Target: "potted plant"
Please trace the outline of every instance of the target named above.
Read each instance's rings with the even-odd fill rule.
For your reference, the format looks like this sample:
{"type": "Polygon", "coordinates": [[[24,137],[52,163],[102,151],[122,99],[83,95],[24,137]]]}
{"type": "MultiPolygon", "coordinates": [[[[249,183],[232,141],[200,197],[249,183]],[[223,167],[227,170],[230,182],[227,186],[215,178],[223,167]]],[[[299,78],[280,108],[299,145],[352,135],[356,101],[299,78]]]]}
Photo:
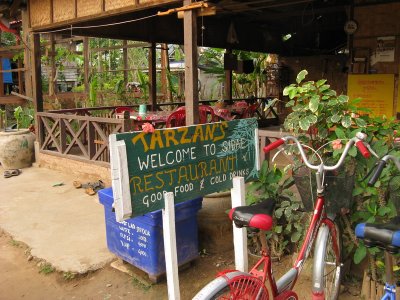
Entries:
{"type": "Polygon", "coordinates": [[[22,168],[31,166],[34,158],[34,144],[35,136],[28,127],[29,127],[33,119],[33,109],[18,107],[14,111],[14,115],[16,122],[16,126],[12,126],[11,128],[4,128],[4,131],[0,131],[0,162],[4,170],[18,170],[22,168]]]}

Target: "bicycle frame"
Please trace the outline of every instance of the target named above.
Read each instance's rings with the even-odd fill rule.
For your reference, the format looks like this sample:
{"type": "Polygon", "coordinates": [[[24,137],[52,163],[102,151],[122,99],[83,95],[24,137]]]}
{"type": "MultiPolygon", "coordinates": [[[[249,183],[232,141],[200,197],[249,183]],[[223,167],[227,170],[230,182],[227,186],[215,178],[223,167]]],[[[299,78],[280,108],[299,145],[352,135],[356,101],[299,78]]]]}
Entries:
{"type": "MultiPolygon", "coordinates": [[[[262,280],[265,284],[268,279],[274,299],[279,299],[279,296],[286,291],[292,290],[310,253],[316,236],[321,225],[324,224],[328,226],[334,239],[332,240],[336,240],[336,231],[335,226],[332,220],[326,216],[325,211],[324,213],[325,200],[323,195],[317,197],[317,200],[314,209],[314,213],[312,217],[310,225],[308,229],[300,251],[292,268],[287,271],[277,282],[272,275],[272,266],[271,259],[268,252],[264,251],[262,256],[258,262],[252,268],[249,273],[262,280]],[[259,271],[259,266],[263,266],[261,271],[259,271]]],[[[338,254],[339,249],[337,244],[334,242],[334,251],[338,254]]],[[[265,239],[265,235],[261,234],[261,243],[264,243],[262,239],[265,239]]]]}
{"type": "Polygon", "coordinates": [[[396,286],[392,267],[393,265],[393,256],[385,250],[385,264],[386,282],[384,288],[385,293],[382,297],[381,300],[395,300],[396,298],[396,286]]]}

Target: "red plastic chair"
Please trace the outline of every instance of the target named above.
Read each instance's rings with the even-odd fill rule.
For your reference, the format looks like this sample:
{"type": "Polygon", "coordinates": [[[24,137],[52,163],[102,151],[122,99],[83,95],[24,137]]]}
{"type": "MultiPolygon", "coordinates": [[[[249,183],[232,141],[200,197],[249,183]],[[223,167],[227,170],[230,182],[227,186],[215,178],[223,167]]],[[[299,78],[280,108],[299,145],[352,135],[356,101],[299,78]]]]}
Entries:
{"type": "Polygon", "coordinates": [[[207,105],[200,105],[199,108],[199,123],[202,124],[218,121],[218,117],[215,115],[214,110],[213,108],[207,105]]]}
{"type": "Polygon", "coordinates": [[[132,107],[124,106],[118,106],[120,107],[116,107],[114,111],[116,112],[114,113],[122,113],[126,111],[132,112],[136,112],[135,111],[132,107]]]}
{"type": "Polygon", "coordinates": [[[166,128],[177,127],[186,125],[186,114],[185,109],[181,109],[173,112],[169,115],[166,121],[166,128]]]}
{"type": "Polygon", "coordinates": [[[256,103],[249,105],[244,111],[241,117],[242,118],[250,118],[255,117],[256,112],[259,106],[259,103],[256,103]]]}

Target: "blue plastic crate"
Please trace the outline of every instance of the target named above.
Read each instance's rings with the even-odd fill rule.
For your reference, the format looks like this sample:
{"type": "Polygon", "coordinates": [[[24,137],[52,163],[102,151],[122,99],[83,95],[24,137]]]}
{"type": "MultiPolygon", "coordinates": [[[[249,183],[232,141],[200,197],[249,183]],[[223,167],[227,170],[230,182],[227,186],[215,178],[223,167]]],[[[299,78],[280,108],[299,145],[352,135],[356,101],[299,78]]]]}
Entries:
{"type": "MultiPolygon", "coordinates": [[[[150,279],[155,280],[166,271],[163,235],[162,214],[161,210],[156,211],[121,222],[116,221],[115,214],[112,210],[113,196],[111,187],[98,192],[100,202],[104,205],[105,213],[107,244],[109,250],[123,260],[148,273],[150,279]]],[[[182,265],[193,260],[198,257],[198,236],[197,213],[200,209],[202,204],[202,197],[197,199],[186,201],[175,205],[175,213],[178,265],[182,265]]]]}

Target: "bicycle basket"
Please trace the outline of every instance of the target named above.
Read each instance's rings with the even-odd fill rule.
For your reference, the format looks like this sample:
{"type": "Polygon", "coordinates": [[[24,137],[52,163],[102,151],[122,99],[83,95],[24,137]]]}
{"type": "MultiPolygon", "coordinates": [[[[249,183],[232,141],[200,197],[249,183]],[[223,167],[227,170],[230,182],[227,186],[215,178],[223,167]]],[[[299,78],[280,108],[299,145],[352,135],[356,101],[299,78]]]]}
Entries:
{"type": "Polygon", "coordinates": [[[247,300],[259,299],[262,300],[269,300],[269,295],[268,291],[265,286],[261,280],[255,277],[247,275],[242,275],[240,276],[236,276],[231,279],[227,279],[229,287],[223,294],[219,294],[217,299],[224,299],[247,300]]]}
{"type": "MultiPolygon", "coordinates": [[[[353,167],[346,169],[342,167],[339,170],[331,172],[331,171],[326,172],[325,177],[325,204],[326,212],[332,214],[336,214],[343,208],[351,208],[353,198],[352,193],[354,186],[355,174],[355,168],[353,167]]],[[[293,170],[293,174],[294,180],[304,206],[305,210],[312,211],[316,200],[316,184],[315,171],[312,171],[304,166],[302,166],[293,170]]]]}

